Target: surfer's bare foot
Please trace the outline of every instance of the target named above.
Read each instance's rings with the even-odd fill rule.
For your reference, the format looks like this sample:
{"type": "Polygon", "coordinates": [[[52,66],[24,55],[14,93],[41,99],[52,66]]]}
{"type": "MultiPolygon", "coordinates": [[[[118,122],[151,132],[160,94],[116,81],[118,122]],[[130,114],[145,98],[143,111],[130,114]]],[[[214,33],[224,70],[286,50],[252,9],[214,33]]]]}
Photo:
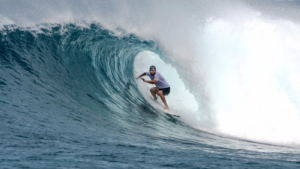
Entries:
{"type": "Polygon", "coordinates": [[[169,110],[169,107],[167,106],[166,105],[163,109],[169,110]]]}
{"type": "Polygon", "coordinates": [[[157,97],[156,97],[152,99],[156,100],[154,101],[157,101],[157,97]]]}

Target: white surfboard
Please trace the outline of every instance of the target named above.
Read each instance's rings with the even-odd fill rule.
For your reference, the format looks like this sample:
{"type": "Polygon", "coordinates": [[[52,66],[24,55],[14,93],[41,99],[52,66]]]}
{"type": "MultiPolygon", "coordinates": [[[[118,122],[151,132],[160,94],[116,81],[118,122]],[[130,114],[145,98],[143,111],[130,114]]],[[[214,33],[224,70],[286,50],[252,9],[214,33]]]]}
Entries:
{"type": "Polygon", "coordinates": [[[179,118],[181,116],[174,114],[170,109],[166,110],[168,109],[163,109],[162,107],[162,111],[163,111],[167,114],[171,115],[172,116],[178,117],[179,118]]]}
{"type": "Polygon", "coordinates": [[[176,113],[174,113],[169,109],[163,109],[160,104],[159,104],[157,100],[154,100],[154,99],[151,93],[147,91],[145,92],[148,94],[150,98],[153,102],[153,103],[159,105],[154,107],[157,107],[161,110],[163,110],[161,111],[168,115],[170,115],[174,117],[178,117],[178,118],[181,116],[174,114],[176,113]]]}

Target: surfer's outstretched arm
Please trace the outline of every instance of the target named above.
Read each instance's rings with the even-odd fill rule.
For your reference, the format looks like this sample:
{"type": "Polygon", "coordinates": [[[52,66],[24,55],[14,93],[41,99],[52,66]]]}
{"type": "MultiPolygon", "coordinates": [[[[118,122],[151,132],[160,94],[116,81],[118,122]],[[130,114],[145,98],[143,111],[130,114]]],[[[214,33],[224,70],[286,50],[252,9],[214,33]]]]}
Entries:
{"type": "Polygon", "coordinates": [[[142,78],[141,77],[146,75],[146,72],[144,72],[144,73],[137,77],[136,79],[142,78]]]}
{"type": "Polygon", "coordinates": [[[157,80],[145,80],[144,78],[140,78],[145,82],[151,84],[156,84],[157,80]]]}

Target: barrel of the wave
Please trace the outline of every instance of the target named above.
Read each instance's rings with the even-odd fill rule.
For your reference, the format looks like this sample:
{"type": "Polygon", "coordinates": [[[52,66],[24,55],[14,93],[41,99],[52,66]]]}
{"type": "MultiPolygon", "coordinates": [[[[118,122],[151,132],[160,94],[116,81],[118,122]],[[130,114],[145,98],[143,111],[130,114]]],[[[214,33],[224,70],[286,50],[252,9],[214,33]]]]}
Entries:
{"type": "MultiPolygon", "coordinates": [[[[179,72],[176,68],[175,62],[171,64],[166,61],[165,56],[149,51],[142,51],[136,55],[134,62],[134,76],[139,77],[144,71],[145,80],[152,80],[150,76],[145,76],[151,73],[149,69],[150,65],[155,65],[156,71],[160,73],[163,77],[167,83],[171,90],[165,98],[168,106],[169,110],[162,108],[166,106],[159,97],[156,101],[154,97],[151,92],[151,88],[156,87],[160,80],[155,84],[151,84],[144,82],[141,80],[136,80],[136,82],[139,92],[152,107],[158,110],[158,112],[164,115],[173,114],[180,116],[181,120],[186,121],[192,121],[196,119],[195,115],[198,110],[198,104],[194,96],[186,86],[184,82],[181,77],[179,72]]],[[[165,88],[167,87],[162,87],[158,86],[158,88],[165,88]]],[[[155,79],[155,75],[153,79],[155,79]]]]}

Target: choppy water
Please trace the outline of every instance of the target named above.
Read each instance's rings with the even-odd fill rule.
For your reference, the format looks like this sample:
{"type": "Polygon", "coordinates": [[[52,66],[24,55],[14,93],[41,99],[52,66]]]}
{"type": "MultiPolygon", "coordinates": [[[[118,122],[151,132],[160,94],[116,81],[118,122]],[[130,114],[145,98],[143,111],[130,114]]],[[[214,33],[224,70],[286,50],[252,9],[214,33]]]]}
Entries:
{"type": "MultiPolygon", "coordinates": [[[[171,3],[167,1],[161,2],[161,7],[154,2],[142,7],[149,10],[158,9],[156,17],[170,18],[170,24],[147,18],[148,14],[139,15],[142,19],[129,12],[122,16],[129,9],[138,9],[144,3],[131,1],[120,3],[104,1],[93,6],[77,0],[70,8],[74,14],[64,16],[82,20],[63,22],[59,20],[50,21],[44,18],[47,14],[33,8],[34,4],[41,8],[39,2],[33,1],[29,2],[4,1],[1,8],[0,57],[0,168],[273,168],[300,168],[298,90],[297,71],[299,46],[290,44],[298,44],[299,25],[293,17],[291,21],[265,20],[255,15],[255,20],[244,25],[228,16],[219,19],[216,13],[213,18],[208,15],[212,11],[203,9],[199,16],[208,19],[200,23],[201,30],[198,36],[173,26],[178,22],[171,19],[173,14],[179,21],[181,16],[189,16],[196,6],[206,2],[193,2],[189,12],[186,6],[182,6],[181,14],[171,9],[177,9],[182,2],[174,2],[169,13],[159,12],[171,3]],[[165,115],[144,93],[150,87],[134,78],[149,66],[155,64],[171,85],[172,89],[171,93],[167,98],[171,110],[182,117],[176,118],[165,115]],[[83,20],[73,11],[83,4],[87,5],[78,10],[80,14],[88,5],[91,11],[102,8],[97,21],[83,20]],[[154,32],[138,23],[144,19],[153,23],[154,32]],[[44,14],[34,16],[22,12],[24,4],[36,14],[44,14]],[[18,17],[9,10],[14,4],[19,10],[18,17]],[[279,41],[269,46],[261,41],[276,41],[283,38],[284,44],[279,41]],[[261,51],[265,57],[254,52],[262,45],[266,45],[261,51]],[[114,18],[115,28],[109,26],[108,18],[114,18]],[[34,22],[25,24],[17,17],[25,18],[34,22]],[[128,16],[133,16],[130,24],[123,24],[128,16]],[[108,8],[114,12],[123,9],[111,17],[108,8]],[[274,50],[269,54],[269,47],[275,47],[281,52],[274,50]],[[241,26],[236,29],[235,24],[241,26]],[[199,48],[193,48],[200,44],[199,48]],[[264,28],[260,26],[266,24],[264,28]]],[[[50,10],[60,5],[62,12],[67,1],[63,4],[53,4],[46,2],[50,10]]],[[[193,32],[194,27],[182,26],[193,32]]]]}

